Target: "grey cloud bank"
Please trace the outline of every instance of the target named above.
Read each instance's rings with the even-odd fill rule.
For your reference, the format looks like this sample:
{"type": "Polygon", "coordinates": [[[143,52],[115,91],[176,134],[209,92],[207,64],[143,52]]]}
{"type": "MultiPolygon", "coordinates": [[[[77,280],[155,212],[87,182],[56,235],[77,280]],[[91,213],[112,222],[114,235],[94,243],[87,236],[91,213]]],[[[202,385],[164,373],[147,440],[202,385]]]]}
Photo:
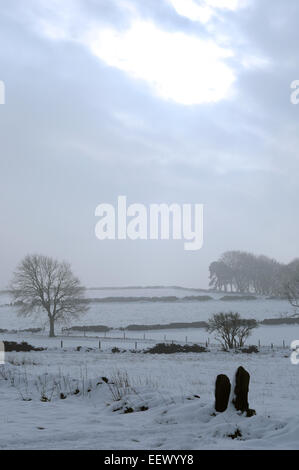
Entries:
{"type": "MultiPolygon", "coordinates": [[[[37,252],[69,260],[85,285],[173,284],[207,287],[208,264],[226,249],[243,249],[265,254],[286,262],[298,255],[298,223],[297,210],[299,165],[297,156],[299,107],[290,104],[290,83],[299,78],[296,45],[299,39],[296,22],[299,8],[298,2],[290,0],[287,7],[282,1],[264,2],[252,1],[238,10],[218,10],[208,23],[193,21],[177,13],[167,1],[125,2],[101,1],[63,2],[63,8],[56,2],[26,1],[13,1],[1,4],[0,33],[1,80],[6,84],[6,104],[0,107],[1,258],[0,286],[5,287],[17,262],[27,253],[37,252]],[[135,54],[126,56],[129,44],[119,57],[119,42],[115,42],[117,54],[110,50],[95,54],[86,39],[89,32],[111,29],[122,37],[135,20],[149,22],[161,31],[203,41],[214,41],[220,49],[232,50],[232,55],[221,60],[234,76],[226,96],[218,100],[186,105],[163,96],[141,76],[147,69],[135,70],[135,54]],[[127,194],[129,200],[147,205],[157,203],[203,203],[205,207],[204,247],[196,252],[186,252],[174,241],[142,240],[98,241],[94,233],[94,209],[99,201],[114,201],[119,194],[127,194]],[[119,60],[127,60],[126,70],[120,69],[119,60]],[[114,66],[106,62],[113,55],[114,66]]],[[[165,74],[151,77],[186,96],[186,75],[182,75],[179,89],[173,67],[169,76],[165,74]]],[[[150,48],[144,52],[145,63],[156,64],[151,55],[154,51],[150,48]]],[[[195,62],[198,71],[202,65],[194,54],[184,67],[195,62]]],[[[165,50],[170,51],[167,36],[165,50]]]]}

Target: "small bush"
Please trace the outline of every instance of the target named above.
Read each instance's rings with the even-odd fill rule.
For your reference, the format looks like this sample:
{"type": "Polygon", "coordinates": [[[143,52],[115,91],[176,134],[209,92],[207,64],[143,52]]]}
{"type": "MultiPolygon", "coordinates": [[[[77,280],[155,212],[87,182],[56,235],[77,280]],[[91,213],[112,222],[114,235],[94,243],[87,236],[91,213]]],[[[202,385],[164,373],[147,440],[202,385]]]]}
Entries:
{"type": "Polygon", "coordinates": [[[246,340],[252,332],[252,330],[258,327],[258,322],[254,319],[241,319],[239,312],[231,312],[225,313],[221,312],[213,315],[209,320],[207,330],[210,333],[215,333],[215,338],[222,346],[224,350],[240,348],[243,348],[246,340]]]}
{"type": "Polygon", "coordinates": [[[16,343],[18,342],[8,341],[4,341],[5,352],[19,352],[38,351],[42,351],[46,348],[37,348],[31,345],[26,342],[16,343]]]}
{"type": "Polygon", "coordinates": [[[252,345],[251,345],[246,348],[242,348],[241,351],[243,353],[247,353],[249,354],[254,353],[258,353],[259,351],[257,347],[258,346],[252,345]]]}
{"type": "Polygon", "coordinates": [[[170,344],[161,343],[157,344],[153,347],[143,352],[145,353],[158,354],[167,354],[180,353],[197,352],[195,353],[207,352],[207,349],[205,347],[197,345],[197,344],[190,345],[170,344]]]}

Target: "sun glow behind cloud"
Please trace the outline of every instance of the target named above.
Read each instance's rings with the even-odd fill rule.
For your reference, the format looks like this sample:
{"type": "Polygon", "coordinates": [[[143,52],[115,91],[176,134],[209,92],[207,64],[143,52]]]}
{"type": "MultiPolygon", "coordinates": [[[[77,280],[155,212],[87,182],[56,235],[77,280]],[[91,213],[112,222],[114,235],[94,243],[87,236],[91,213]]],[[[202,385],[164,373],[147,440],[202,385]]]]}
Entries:
{"type": "Polygon", "coordinates": [[[123,70],[136,79],[141,79],[147,82],[159,97],[186,105],[190,105],[211,102],[216,102],[227,97],[235,78],[233,72],[224,60],[233,55],[231,50],[222,48],[210,40],[205,40],[180,32],[170,32],[159,29],[152,23],[139,20],[134,20],[127,31],[118,31],[114,29],[103,29],[89,36],[87,42],[93,53],[110,66],[123,70]]]}
{"type": "MultiPolygon", "coordinates": [[[[249,0],[166,0],[177,13],[193,21],[202,23],[207,32],[206,37],[201,29],[201,36],[186,30],[169,30],[149,19],[143,20],[135,3],[130,0],[120,0],[120,7],[130,20],[127,30],[112,24],[110,26],[94,17],[87,20],[83,27],[80,19],[83,14],[78,3],[66,0],[63,9],[57,8],[58,0],[51,0],[45,11],[39,9],[30,15],[38,31],[52,40],[61,41],[72,41],[85,46],[97,57],[108,65],[119,69],[134,79],[142,80],[157,97],[184,105],[194,105],[217,102],[232,96],[233,85],[237,77],[236,60],[245,68],[262,67],[261,59],[253,53],[250,58],[236,49],[229,32],[223,28],[216,30],[214,18],[225,10],[233,12],[247,5],[249,0]],[[234,61],[227,60],[234,56],[234,61]]],[[[46,5],[45,0],[39,1],[46,5]]]]}
{"type": "Polygon", "coordinates": [[[233,11],[239,9],[247,4],[247,0],[180,0],[166,0],[169,2],[179,15],[183,16],[193,21],[198,21],[205,24],[210,21],[211,17],[217,12],[217,9],[224,10],[229,10],[233,11]]]}

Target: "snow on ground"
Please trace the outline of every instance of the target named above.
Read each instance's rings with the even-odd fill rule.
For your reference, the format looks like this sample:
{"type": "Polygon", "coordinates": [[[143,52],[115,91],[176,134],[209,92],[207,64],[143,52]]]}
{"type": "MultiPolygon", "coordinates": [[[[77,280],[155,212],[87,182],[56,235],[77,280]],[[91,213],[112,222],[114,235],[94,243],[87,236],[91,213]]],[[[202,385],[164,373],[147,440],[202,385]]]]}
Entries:
{"type": "MultiPolygon", "coordinates": [[[[36,346],[47,347],[46,352],[6,353],[6,364],[0,366],[0,449],[252,449],[299,449],[299,367],[291,364],[289,346],[292,340],[299,339],[299,325],[280,325],[276,326],[259,326],[247,343],[267,345],[258,354],[224,353],[214,346],[215,339],[203,329],[193,329],[145,331],[126,331],[114,330],[106,333],[90,333],[85,337],[80,333],[62,337],[48,338],[45,334],[18,333],[1,335],[0,340],[19,341],[24,340],[36,346]],[[257,415],[249,419],[238,415],[233,409],[214,415],[213,411],[215,378],[220,373],[225,373],[232,379],[236,370],[242,364],[251,374],[249,401],[251,408],[256,409],[257,415]],[[189,343],[210,341],[211,352],[196,354],[155,355],[129,352],[137,343],[137,350],[151,346],[157,342],[173,341],[186,342],[186,336],[189,343]],[[103,375],[117,384],[109,386],[100,379],[103,375]],[[110,349],[115,346],[127,352],[113,354],[110,349]],[[228,435],[234,435],[238,428],[241,437],[233,439],[228,435]],[[281,348],[284,340],[286,348],[281,348]],[[268,347],[272,342],[275,348],[268,347]]],[[[287,301],[263,299],[248,301],[219,301],[220,294],[208,302],[129,302],[92,304],[87,315],[76,322],[81,325],[102,324],[116,328],[133,323],[144,324],[207,320],[211,314],[221,311],[239,311],[243,317],[260,319],[277,317],[285,313],[292,314],[287,301]]],[[[10,301],[4,295],[0,295],[0,328],[16,329],[45,326],[45,318],[30,319],[17,317],[15,308],[4,304],[10,301]]],[[[201,293],[171,289],[156,289],[133,290],[89,291],[89,297],[128,296],[202,295],[201,293]]]]}
{"type": "MultiPolygon", "coordinates": [[[[289,350],[263,350],[257,354],[246,354],[226,353],[213,349],[210,353],[163,355],[154,355],[128,352],[117,354],[84,347],[79,351],[69,343],[64,349],[55,347],[58,339],[48,339],[48,350],[40,352],[18,353],[6,353],[6,364],[0,367],[0,449],[267,449],[299,449],[299,408],[298,403],[299,381],[299,367],[291,364],[289,350]],[[231,379],[239,365],[244,366],[251,374],[249,401],[251,407],[256,409],[257,415],[251,418],[240,416],[232,409],[213,415],[214,385],[217,374],[226,373],[231,379]],[[103,375],[119,385],[108,385],[100,379],[103,375]],[[230,437],[239,429],[241,437],[234,439],[230,437]],[[60,392],[66,399],[60,399],[60,392]]],[[[91,345],[90,339],[85,343],[91,345]]]]}

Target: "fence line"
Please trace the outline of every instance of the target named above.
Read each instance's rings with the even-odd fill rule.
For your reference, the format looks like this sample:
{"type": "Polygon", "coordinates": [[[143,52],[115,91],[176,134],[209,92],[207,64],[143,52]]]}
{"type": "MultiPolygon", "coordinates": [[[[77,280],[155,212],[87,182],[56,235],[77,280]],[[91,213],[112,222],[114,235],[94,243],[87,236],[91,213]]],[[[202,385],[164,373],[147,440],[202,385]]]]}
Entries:
{"type": "MultiPolygon", "coordinates": [[[[61,341],[60,345],[63,347],[63,339],[66,338],[82,340],[96,340],[104,343],[106,342],[127,343],[125,344],[132,343],[137,350],[138,345],[145,344],[155,344],[159,343],[174,344],[186,344],[191,345],[195,344],[207,347],[219,347],[221,343],[210,342],[209,336],[205,341],[195,341],[197,340],[190,341],[186,335],[185,339],[169,338],[164,334],[161,338],[147,337],[145,332],[140,336],[127,336],[131,333],[125,330],[121,335],[117,336],[108,335],[107,332],[97,335],[87,334],[93,332],[81,332],[84,334],[76,334],[76,332],[65,331],[61,330],[61,334],[57,335],[56,339],[61,341]]],[[[290,349],[290,344],[283,339],[278,343],[270,342],[267,344],[262,344],[259,339],[256,345],[260,348],[281,349],[290,349]]],[[[6,334],[27,335],[45,339],[46,335],[39,332],[26,332],[19,330],[15,333],[11,333],[7,332],[6,334]]],[[[153,330],[161,332],[164,330],[153,330]]],[[[253,344],[248,341],[248,345],[253,344]]]]}
{"type": "MultiPolygon", "coordinates": [[[[113,340],[127,342],[136,342],[134,341],[145,343],[159,343],[164,342],[168,344],[174,343],[179,344],[198,344],[198,345],[219,347],[220,343],[215,342],[211,342],[209,337],[204,341],[188,340],[188,336],[185,336],[185,339],[180,339],[171,337],[169,338],[165,334],[162,338],[147,337],[145,332],[141,337],[131,336],[127,336],[128,331],[124,332],[122,336],[108,336],[108,332],[101,336],[97,335],[95,336],[84,333],[83,335],[73,334],[69,331],[68,331],[67,335],[63,335],[66,337],[77,338],[91,338],[100,339],[103,341],[109,341],[113,340]]],[[[290,349],[290,344],[283,338],[278,344],[274,342],[264,343],[262,344],[259,339],[256,345],[260,348],[268,347],[272,349],[290,349]]],[[[149,331],[155,331],[160,332],[164,330],[146,330],[149,331]]],[[[250,343],[250,338],[247,344],[251,345],[255,343],[250,343]]],[[[136,330],[131,330],[132,333],[138,331],[136,330]]],[[[246,347],[246,344],[243,346],[246,347]]]]}

